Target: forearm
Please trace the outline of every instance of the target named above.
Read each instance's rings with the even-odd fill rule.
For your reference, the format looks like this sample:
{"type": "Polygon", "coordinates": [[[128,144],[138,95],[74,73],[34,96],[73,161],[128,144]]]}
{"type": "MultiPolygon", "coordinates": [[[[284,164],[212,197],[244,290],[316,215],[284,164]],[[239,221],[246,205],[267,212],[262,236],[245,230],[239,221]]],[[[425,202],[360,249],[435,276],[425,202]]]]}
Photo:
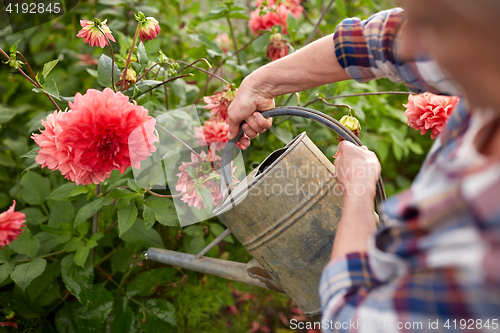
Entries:
{"type": "MultiPolygon", "coordinates": [[[[332,252],[331,260],[343,255],[354,252],[367,252],[368,248],[368,239],[372,236],[376,229],[376,222],[374,212],[374,198],[370,195],[371,191],[365,191],[364,195],[344,195],[343,210],[342,216],[337,229],[332,252]]],[[[352,192],[357,189],[351,189],[352,192]]]]}
{"type": "Polygon", "coordinates": [[[335,45],[333,39],[333,34],[322,38],[308,45],[292,54],[278,60],[270,63],[256,70],[247,78],[250,84],[260,91],[263,96],[272,98],[286,94],[305,90],[326,84],[340,81],[350,79],[338,62],[335,53],[335,45]]]}

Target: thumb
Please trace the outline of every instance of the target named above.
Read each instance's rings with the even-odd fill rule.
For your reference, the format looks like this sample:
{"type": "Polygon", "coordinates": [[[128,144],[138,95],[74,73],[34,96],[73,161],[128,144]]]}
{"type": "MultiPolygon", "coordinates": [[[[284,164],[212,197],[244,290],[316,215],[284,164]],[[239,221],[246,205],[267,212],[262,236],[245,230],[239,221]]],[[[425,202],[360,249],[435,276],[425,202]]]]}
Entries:
{"type": "Polygon", "coordinates": [[[352,148],[356,146],[352,143],[346,140],[342,140],[338,145],[338,152],[342,153],[347,150],[352,148]]]}
{"type": "Polygon", "coordinates": [[[256,110],[261,111],[266,111],[274,108],[275,107],[275,103],[274,98],[271,98],[259,96],[256,102],[256,110]]]}

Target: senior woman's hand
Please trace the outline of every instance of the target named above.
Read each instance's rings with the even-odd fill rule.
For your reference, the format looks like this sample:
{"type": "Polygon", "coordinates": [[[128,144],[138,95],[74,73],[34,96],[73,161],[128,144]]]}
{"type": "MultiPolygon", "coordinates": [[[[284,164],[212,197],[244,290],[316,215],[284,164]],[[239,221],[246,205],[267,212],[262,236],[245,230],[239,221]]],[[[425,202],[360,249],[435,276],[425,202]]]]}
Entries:
{"type": "Polygon", "coordinates": [[[381,169],[380,164],[375,154],[364,147],[358,147],[347,141],[343,141],[338,144],[340,154],[335,160],[335,177],[340,184],[344,186],[343,209],[342,216],[338,226],[333,246],[331,259],[334,260],[338,257],[354,252],[364,252],[368,251],[368,239],[376,230],[376,225],[374,211],[374,196],[376,192],[376,183],[379,178],[381,169]]]}
{"type": "Polygon", "coordinates": [[[335,171],[335,178],[344,188],[344,197],[369,196],[373,197],[376,192],[376,184],[380,176],[381,168],[379,161],[375,154],[368,150],[366,146],[359,147],[345,140],[339,143],[338,147],[340,154],[334,161],[335,171]]]}
{"type": "Polygon", "coordinates": [[[265,93],[257,88],[257,84],[251,73],[242,83],[236,94],[235,98],[228,108],[228,117],[229,129],[228,138],[233,139],[239,133],[239,126],[242,121],[247,122],[241,126],[245,134],[238,141],[243,145],[248,147],[251,139],[255,138],[261,133],[272,126],[272,118],[267,119],[259,112],[255,110],[264,111],[269,110],[275,107],[274,99],[265,95],[265,93]]]}

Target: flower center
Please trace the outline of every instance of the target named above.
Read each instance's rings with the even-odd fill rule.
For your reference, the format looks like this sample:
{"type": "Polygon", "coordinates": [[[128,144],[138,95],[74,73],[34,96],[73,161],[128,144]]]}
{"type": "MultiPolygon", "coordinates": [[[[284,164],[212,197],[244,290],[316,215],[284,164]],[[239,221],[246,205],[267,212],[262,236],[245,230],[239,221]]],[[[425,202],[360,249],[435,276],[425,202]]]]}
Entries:
{"type": "Polygon", "coordinates": [[[109,158],[115,156],[118,152],[119,151],[117,142],[113,138],[105,137],[104,137],[99,140],[97,147],[97,155],[102,157],[109,158]]]}

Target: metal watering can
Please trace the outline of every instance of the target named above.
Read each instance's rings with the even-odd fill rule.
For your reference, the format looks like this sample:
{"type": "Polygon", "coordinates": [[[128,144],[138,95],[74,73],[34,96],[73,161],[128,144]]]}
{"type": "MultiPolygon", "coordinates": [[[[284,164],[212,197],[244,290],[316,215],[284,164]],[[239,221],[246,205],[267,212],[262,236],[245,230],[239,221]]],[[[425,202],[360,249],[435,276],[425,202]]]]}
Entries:
{"type": "MultiPolygon", "coordinates": [[[[236,187],[232,189],[231,162],[233,149],[243,132],[241,126],[239,135],[227,143],[223,153],[221,185],[225,197],[223,202],[214,212],[228,229],[196,255],[161,249],[151,248],[146,253],[147,259],[221,277],[288,294],[308,317],[318,316],[321,312],[318,290],[322,269],[329,261],[337,226],[342,214],[342,190],[334,178],[334,166],[304,132],[284,147],[273,152],[236,187]],[[232,233],[255,259],[246,264],[202,256],[232,233]]],[[[279,107],[262,113],[265,118],[284,115],[299,116],[312,119],[329,127],[344,139],[359,146],[364,145],[354,134],[339,122],[323,113],[302,107],[279,107]]],[[[381,178],[377,185],[377,205],[385,200],[385,192],[381,178]]]]}

